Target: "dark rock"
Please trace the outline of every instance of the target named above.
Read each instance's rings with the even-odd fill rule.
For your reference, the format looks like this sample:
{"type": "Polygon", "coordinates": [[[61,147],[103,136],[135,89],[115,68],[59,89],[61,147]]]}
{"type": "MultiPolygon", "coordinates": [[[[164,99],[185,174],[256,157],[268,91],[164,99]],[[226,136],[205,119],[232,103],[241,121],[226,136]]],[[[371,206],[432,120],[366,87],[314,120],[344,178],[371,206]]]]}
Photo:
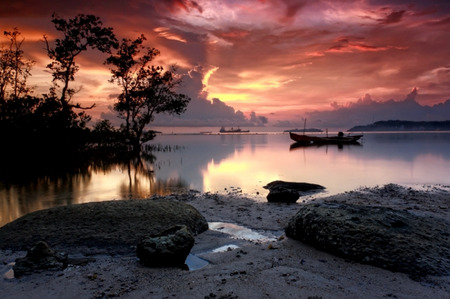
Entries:
{"type": "Polygon", "coordinates": [[[50,249],[46,242],[40,241],[33,246],[27,253],[26,257],[16,259],[15,265],[13,267],[15,277],[20,277],[27,274],[31,274],[36,272],[40,272],[46,270],[60,270],[64,269],[67,265],[67,254],[59,254],[54,251],[50,249]]]}
{"type": "Polygon", "coordinates": [[[290,190],[271,190],[267,196],[268,203],[269,202],[281,202],[294,203],[298,200],[300,196],[299,192],[290,190]]]}
{"type": "Polygon", "coordinates": [[[326,188],[320,185],[300,182],[286,182],[277,180],[267,184],[264,188],[269,190],[269,194],[267,196],[267,200],[270,202],[284,202],[293,203],[297,201],[302,194],[302,193],[317,190],[322,190],[326,188]]]}
{"type": "Polygon", "coordinates": [[[186,259],[195,242],[194,238],[185,225],[181,226],[179,225],[173,227],[170,229],[161,233],[142,240],[138,243],[136,252],[139,259],[147,266],[154,267],[176,266],[183,267],[186,259]]]}
{"type": "Polygon", "coordinates": [[[417,216],[407,212],[384,207],[365,206],[335,203],[320,203],[318,204],[305,204],[291,220],[285,230],[287,236],[312,245],[321,250],[358,262],[369,264],[393,271],[406,273],[414,278],[429,275],[450,275],[450,222],[440,218],[426,217],[417,216]]]}
{"type": "Polygon", "coordinates": [[[27,250],[29,245],[44,240],[53,246],[55,250],[88,254],[101,252],[108,253],[133,253],[135,250],[134,246],[144,237],[160,233],[176,225],[186,225],[191,233],[197,234],[207,230],[208,226],[206,219],[193,207],[185,203],[166,199],[149,199],[147,200],[126,200],[89,203],[58,207],[34,212],[26,215],[0,228],[0,249],[27,250]]]}

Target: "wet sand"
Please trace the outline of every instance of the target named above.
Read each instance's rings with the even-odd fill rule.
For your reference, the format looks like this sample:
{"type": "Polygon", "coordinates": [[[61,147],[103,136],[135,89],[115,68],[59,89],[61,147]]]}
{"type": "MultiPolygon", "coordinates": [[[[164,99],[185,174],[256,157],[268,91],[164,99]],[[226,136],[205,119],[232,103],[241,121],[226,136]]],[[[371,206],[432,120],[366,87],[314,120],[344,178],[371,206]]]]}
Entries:
{"type": "MultiPolygon", "coordinates": [[[[450,298],[450,277],[427,276],[420,280],[414,280],[402,273],[395,273],[372,266],[351,262],[320,251],[310,246],[284,236],[283,228],[302,203],[290,204],[280,204],[254,201],[234,193],[226,195],[193,193],[188,195],[174,195],[169,198],[186,202],[196,208],[210,222],[210,230],[196,236],[196,242],[191,252],[190,271],[177,268],[149,268],[142,266],[134,254],[98,254],[91,256],[97,260],[84,266],[70,266],[60,271],[36,273],[18,279],[6,277],[11,274],[11,264],[16,258],[25,256],[26,252],[0,251],[0,258],[0,290],[1,298],[106,298],[110,297],[131,298],[327,298],[450,298]],[[240,226],[250,230],[239,236],[240,226]]],[[[335,200],[359,204],[387,206],[417,214],[450,219],[449,203],[450,199],[449,187],[437,186],[424,187],[420,190],[413,190],[395,185],[389,185],[378,188],[356,190],[334,196],[314,199],[318,201],[335,200]]],[[[76,257],[77,248],[67,248],[69,256],[76,257]]]]}

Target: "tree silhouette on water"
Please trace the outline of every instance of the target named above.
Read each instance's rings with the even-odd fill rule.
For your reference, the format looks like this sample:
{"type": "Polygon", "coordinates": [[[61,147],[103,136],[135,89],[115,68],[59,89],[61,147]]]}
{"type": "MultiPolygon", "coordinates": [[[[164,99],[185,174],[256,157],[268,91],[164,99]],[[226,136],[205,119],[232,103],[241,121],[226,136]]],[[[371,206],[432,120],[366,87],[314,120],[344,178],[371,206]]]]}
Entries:
{"type": "Polygon", "coordinates": [[[19,169],[26,167],[36,170],[51,169],[49,163],[53,163],[57,172],[63,164],[76,171],[87,166],[87,161],[100,158],[122,163],[127,159],[134,159],[138,156],[148,161],[153,159],[150,153],[141,153],[141,144],[153,138],[153,131],[144,129],[152,121],[155,114],[164,112],[179,114],[184,112],[190,99],[186,96],[174,91],[181,81],[173,69],[166,71],[160,66],[149,65],[153,58],[159,54],[159,50],[142,46],[145,39],[144,35],[133,41],[124,38],[120,44],[110,27],[104,27],[99,18],[92,15],[78,15],[71,19],[64,19],[54,14],[51,19],[61,37],[51,40],[44,34],[45,49],[51,61],[46,67],[51,71],[53,84],[48,93],[41,96],[31,96],[33,89],[27,85],[27,79],[31,74],[32,61],[26,59],[21,48],[23,41],[17,28],[10,32],[5,32],[5,36],[9,39],[9,48],[0,49],[0,136],[2,143],[0,150],[0,157],[3,169],[19,169]],[[122,90],[114,108],[125,121],[119,130],[106,121],[101,121],[92,129],[86,127],[91,118],[86,112],[92,107],[84,107],[78,103],[73,103],[73,99],[77,91],[71,85],[80,66],[75,62],[81,54],[89,50],[95,50],[112,55],[105,62],[110,66],[113,75],[111,81],[118,83],[122,90]],[[116,53],[112,54],[112,49],[118,49],[116,53]]]}

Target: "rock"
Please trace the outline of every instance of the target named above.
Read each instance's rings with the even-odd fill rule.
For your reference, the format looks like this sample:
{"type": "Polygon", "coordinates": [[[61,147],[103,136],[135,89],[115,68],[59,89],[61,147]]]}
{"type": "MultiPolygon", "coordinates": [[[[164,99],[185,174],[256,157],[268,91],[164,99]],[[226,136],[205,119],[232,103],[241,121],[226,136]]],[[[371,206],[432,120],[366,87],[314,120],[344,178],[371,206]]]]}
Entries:
{"type": "Polygon", "coordinates": [[[0,228],[0,249],[27,250],[27,246],[41,240],[45,240],[57,250],[63,250],[69,254],[73,251],[84,254],[99,253],[133,253],[138,242],[146,236],[158,234],[176,225],[186,225],[192,234],[197,234],[207,230],[208,226],[206,219],[192,206],[179,201],[163,199],[150,199],[146,200],[122,200],[103,202],[97,202],[57,207],[28,214],[0,228]]]}
{"type": "Polygon", "coordinates": [[[269,202],[281,202],[294,203],[298,200],[300,196],[299,192],[290,190],[271,190],[267,196],[268,203],[269,202]]]}
{"type": "Polygon", "coordinates": [[[185,225],[179,225],[173,227],[170,229],[161,233],[142,240],[138,243],[136,252],[138,257],[144,265],[152,267],[178,266],[180,267],[184,266],[187,257],[195,242],[194,238],[185,225]]]}
{"type": "Polygon", "coordinates": [[[267,200],[270,202],[285,202],[292,203],[296,202],[299,198],[302,192],[306,192],[316,190],[322,190],[326,188],[320,185],[300,182],[301,183],[295,182],[286,182],[278,180],[267,184],[264,188],[269,190],[269,194],[267,196],[267,200]]]}
{"type": "Polygon", "coordinates": [[[366,206],[337,203],[331,203],[305,204],[289,222],[285,230],[287,236],[304,242],[314,246],[319,249],[357,262],[373,265],[396,272],[403,272],[415,278],[427,275],[450,275],[450,222],[440,218],[418,216],[407,212],[384,207],[366,206]]]}
{"type": "Polygon", "coordinates": [[[54,251],[43,241],[39,241],[28,251],[26,257],[16,259],[15,265],[13,267],[15,277],[20,277],[27,274],[31,274],[36,272],[40,272],[46,270],[60,270],[64,269],[67,265],[67,254],[59,254],[54,251]]]}

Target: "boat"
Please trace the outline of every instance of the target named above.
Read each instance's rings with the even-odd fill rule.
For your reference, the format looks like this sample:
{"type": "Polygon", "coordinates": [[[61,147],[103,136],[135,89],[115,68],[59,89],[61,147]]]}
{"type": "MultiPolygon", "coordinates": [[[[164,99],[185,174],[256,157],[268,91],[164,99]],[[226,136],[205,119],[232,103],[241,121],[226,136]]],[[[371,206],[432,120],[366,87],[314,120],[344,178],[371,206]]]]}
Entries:
{"type": "Polygon", "coordinates": [[[226,127],[221,127],[220,131],[218,132],[223,133],[247,133],[250,131],[248,130],[242,130],[238,127],[237,129],[232,128],[228,130],[226,129],[224,128],[226,127]]]}
{"type": "Polygon", "coordinates": [[[344,132],[339,132],[337,136],[325,137],[313,136],[301,134],[298,134],[290,132],[290,138],[300,144],[308,145],[315,144],[352,144],[357,143],[359,139],[363,137],[363,135],[350,135],[344,136],[344,132]]]}

